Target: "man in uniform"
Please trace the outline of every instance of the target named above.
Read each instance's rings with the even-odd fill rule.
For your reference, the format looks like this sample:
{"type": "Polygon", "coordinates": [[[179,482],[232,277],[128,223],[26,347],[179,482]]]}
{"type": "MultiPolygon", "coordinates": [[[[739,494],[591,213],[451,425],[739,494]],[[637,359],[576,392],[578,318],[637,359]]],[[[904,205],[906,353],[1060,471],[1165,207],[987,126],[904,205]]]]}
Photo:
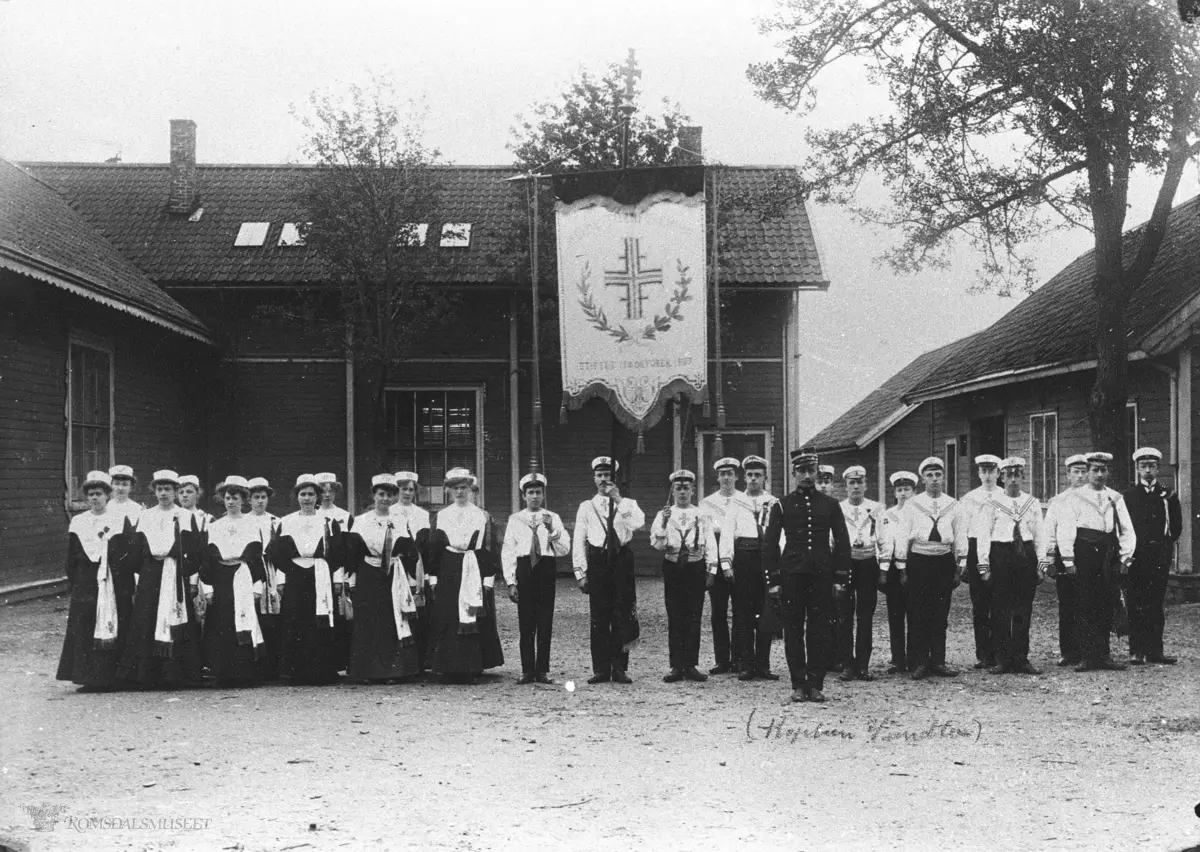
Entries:
{"type": "Polygon", "coordinates": [[[1081,661],[1074,671],[1105,670],[1124,670],[1126,666],[1112,660],[1109,642],[1118,572],[1126,574],[1136,548],[1136,537],[1125,501],[1121,494],[1107,487],[1108,467],[1112,460],[1111,453],[1093,452],[1086,457],[1089,465],[1087,484],[1072,491],[1068,499],[1062,501],[1056,524],[1057,543],[1065,571],[1076,578],[1076,629],[1080,645],[1081,661]]]}
{"type": "Polygon", "coordinates": [[[816,490],[828,496],[834,496],[835,467],[831,465],[819,465],[816,483],[816,490]]]}
{"type": "Polygon", "coordinates": [[[778,680],[779,676],[770,670],[771,632],[762,628],[767,585],[763,540],[772,506],[779,501],[766,490],[768,466],[765,459],[756,455],[748,455],[741,462],[746,488],[743,497],[750,506],[750,515],[755,527],[752,533],[739,524],[734,542],[733,565],[735,590],[734,601],[734,646],[740,668],[738,679],[745,682],[753,679],[778,680]]]}
{"type": "MultiPolygon", "coordinates": [[[[830,618],[830,630],[832,639],[829,645],[829,657],[826,664],[827,671],[839,673],[844,672],[845,662],[840,655],[837,637],[842,629],[842,610],[846,596],[846,585],[835,583],[833,589],[833,599],[829,608],[830,618]]],[[[817,491],[830,497],[834,496],[835,467],[831,465],[819,465],[815,487],[817,491]]]]}
{"type": "Polygon", "coordinates": [[[976,520],[978,551],[977,574],[990,587],[993,617],[992,635],[997,663],[987,671],[992,674],[1021,673],[1035,675],[1042,674],[1029,663],[1029,633],[1035,592],[1044,576],[1039,574],[1037,554],[1043,549],[1043,530],[1040,502],[1022,490],[1025,460],[1019,457],[1009,457],[999,464],[1006,483],[1001,494],[992,494],[980,509],[976,520]]]}
{"type": "Polygon", "coordinates": [[[1001,489],[998,485],[1000,458],[991,454],[981,454],[974,459],[981,485],[964,495],[960,501],[960,508],[965,526],[968,544],[965,579],[968,584],[971,600],[976,660],[974,669],[990,668],[996,664],[992,630],[992,591],[990,585],[983,581],[977,569],[979,557],[977,540],[979,536],[978,519],[983,508],[990,499],[1001,495],[1001,489]]]}
{"type": "Polygon", "coordinates": [[[928,457],[920,464],[919,471],[926,489],[906,502],[896,540],[894,562],[907,589],[909,600],[907,617],[910,625],[908,656],[913,681],[931,676],[954,677],[958,672],[946,666],[946,635],[951,596],[959,581],[958,574],[965,569],[967,548],[966,532],[958,501],[943,492],[944,464],[939,457],[928,457]]]}
{"type": "Polygon", "coordinates": [[[866,498],[866,469],[856,464],[845,469],[843,476],[848,496],[840,505],[847,525],[851,544],[851,573],[847,591],[840,599],[838,626],[835,641],[844,670],[839,677],[839,681],[874,680],[868,671],[873,644],[873,619],[877,604],[880,569],[878,559],[878,535],[883,506],[866,498]]]}
{"type": "MultiPolygon", "coordinates": [[[[748,507],[740,498],[736,485],[740,464],[737,459],[726,457],[716,461],[713,466],[718,484],[718,491],[701,500],[699,508],[708,518],[719,545],[723,538],[734,536],[737,516],[745,512],[748,507]]],[[[738,671],[738,666],[732,655],[731,635],[729,619],[731,597],[735,612],[738,606],[734,580],[727,579],[724,571],[717,572],[708,589],[710,604],[710,616],[715,664],[709,671],[713,676],[738,671]]]]}
{"type": "Polygon", "coordinates": [[[1164,487],[1158,481],[1158,469],[1162,453],[1153,447],[1144,447],[1134,451],[1133,458],[1137,468],[1138,482],[1123,494],[1132,521],[1137,543],[1127,579],[1126,591],[1129,616],[1130,663],[1138,666],[1145,663],[1174,664],[1176,659],[1163,654],[1163,637],[1165,617],[1163,605],[1174,545],[1180,534],[1182,526],[1180,502],[1175,492],[1164,487]]]}
{"type": "Polygon", "coordinates": [[[906,586],[900,582],[900,570],[893,568],[896,543],[905,502],[913,496],[919,480],[916,474],[908,471],[897,471],[889,477],[896,503],[883,513],[878,537],[880,573],[879,584],[886,595],[891,658],[887,674],[908,673],[906,633],[908,598],[906,586]]]}
{"type": "Polygon", "coordinates": [[[1060,656],[1058,663],[1059,667],[1079,665],[1080,651],[1076,628],[1076,577],[1066,572],[1058,552],[1057,539],[1058,518],[1064,500],[1072,499],[1071,492],[1084,484],[1087,477],[1088,467],[1086,455],[1077,453],[1066,460],[1068,488],[1049,500],[1044,522],[1043,549],[1039,556],[1041,571],[1055,579],[1058,607],[1058,625],[1060,656]]]}
{"type": "Polygon", "coordinates": [[[573,565],[579,588],[590,598],[590,646],[594,675],[587,682],[594,684],[610,681],[624,684],[633,683],[628,674],[628,651],[640,636],[636,614],[636,591],[633,554],[630,545],[633,534],[645,525],[645,516],[635,500],[622,497],[613,477],[620,465],[609,456],[600,456],[591,461],[597,495],[579,505],[573,536],[573,565]]]}
{"type": "Polygon", "coordinates": [[[797,450],[790,455],[797,480],[796,489],[771,507],[765,539],[770,595],[782,595],[785,649],[792,685],[792,701],[825,702],[823,688],[831,642],[830,615],[833,583],[844,585],[848,580],[850,569],[850,541],[838,501],[816,490],[818,458],[814,451],[797,450]],[[785,533],[787,545],[780,551],[780,539],[785,533]]]}

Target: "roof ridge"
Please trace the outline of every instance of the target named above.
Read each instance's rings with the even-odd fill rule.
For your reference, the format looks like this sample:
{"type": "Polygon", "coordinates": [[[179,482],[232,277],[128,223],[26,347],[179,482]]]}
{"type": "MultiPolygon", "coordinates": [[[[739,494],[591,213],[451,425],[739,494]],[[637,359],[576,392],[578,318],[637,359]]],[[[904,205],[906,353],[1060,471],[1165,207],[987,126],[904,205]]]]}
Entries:
{"type": "MultiPolygon", "coordinates": [[[[127,162],[113,163],[82,161],[62,161],[22,160],[13,163],[22,167],[37,168],[57,167],[68,168],[100,168],[107,169],[170,168],[170,162],[127,162]]],[[[314,163],[249,163],[241,162],[219,163],[197,163],[197,168],[262,169],[316,169],[319,165],[314,163]]],[[[508,171],[517,174],[523,173],[520,168],[512,165],[489,163],[436,163],[429,166],[434,169],[458,170],[508,171]]],[[[712,167],[742,171],[769,170],[795,170],[799,168],[794,164],[721,164],[712,167]]]]}

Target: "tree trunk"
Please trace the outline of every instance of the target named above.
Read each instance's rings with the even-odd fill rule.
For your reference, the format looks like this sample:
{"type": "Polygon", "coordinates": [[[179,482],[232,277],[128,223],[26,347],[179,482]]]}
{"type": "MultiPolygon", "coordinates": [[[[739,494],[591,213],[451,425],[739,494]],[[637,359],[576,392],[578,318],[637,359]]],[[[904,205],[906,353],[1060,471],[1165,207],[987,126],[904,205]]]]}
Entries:
{"type": "Polygon", "coordinates": [[[1096,217],[1096,281],[1094,286],[1096,351],[1097,364],[1094,384],[1091,392],[1089,422],[1094,449],[1111,453],[1114,459],[1110,469],[1110,485],[1119,489],[1126,485],[1129,451],[1126,431],[1126,405],[1128,392],[1127,325],[1125,314],[1129,303],[1130,293],[1124,273],[1120,222],[1102,222],[1096,217]]]}
{"type": "Polygon", "coordinates": [[[359,473],[360,486],[369,484],[371,475],[385,471],[387,463],[386,449],[387,427],[385,390],[387,375],[386,367],[378,364],[360,364],[356,370],[357,385],[356,392],[356,431],[358,435],[357,459],[353,460],[359,473]],[[370,470],[362,470],[365,465],[370,470]]]}

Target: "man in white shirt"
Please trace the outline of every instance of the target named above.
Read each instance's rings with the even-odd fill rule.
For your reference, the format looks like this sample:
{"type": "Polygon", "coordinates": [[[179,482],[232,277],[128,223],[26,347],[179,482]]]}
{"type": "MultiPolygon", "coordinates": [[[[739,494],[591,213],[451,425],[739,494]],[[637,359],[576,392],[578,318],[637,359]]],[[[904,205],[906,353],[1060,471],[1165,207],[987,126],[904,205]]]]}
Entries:
{"type": "Polygon", "coordinates": [[[1049,500],[1044,520],[1043,551],[1039,553],[1040,570],[1055,579],[1058,604],[1058,626],[1060,657],[1057,665],[1061,667],[1078,665],[1080,661],[1080,651],[1076,627],[1076,577],[1065,572],[1057,546],[1057,520],[1064,500],[1073,499],[1070,492],[1086,483],[1088,468],[1086,454],[1076,454],[1067,458],[1065,465],[1067,472],[1068,488],[1049,500]]]}
{"type": "Polygon", "coordinates": [[[639,637],[639,626],[636,615],[636,591],[633,554],[630,545],[633,534],[645,525],[645,516],[635,500],[622,497],[613,478],[620,464],[606,455],[592,460],[593,476],[597,494],[579,506],[574,530],[572,558],[575,575],[581,591],[589,595],[591,620],[590,645],[594,673],[588,682],[594,684],[610,681],[625,684],[633,682],[628,673],[628,651],[639,637]]]}
{"type": "Polygon", "coordinates": [[[540,473],[529,473],[520,480],[520,488],[525,504],[524,509],[510,516],[505,532],[501,554],[502,568],[510,599],[517,604],[522,674],[517,683],[552,683],[548,675],[555,599],[557,570],[556,557],[565,556],[570,552],[571,543],[559,515],[543,507],[548,479],[540,473]]]}
{"type": "Polygon", "coordinates": [[[1082,660],[1074,671],[1107,670],[1124,670],[1126,666],[1112,660],[1109,638],[1117,586],[1117,573],[1127,574],[1136,546],[1136,534],[1122,494],[1106,486],[1112,455],[1104,452],[1094,452],[1087,455],[1089,467],[1087,484],[1072,491],[1069,499],[1063,501],[1057,520],[1056,534],[1058,547],[1066,573],[1076,577],[1076,622],[1082,660]]]}
{"type": "Polygon", "coordinates": [[[999,495],[1002,490],[998,484],[1000,458],[992,454],[983,454],[975,457],[974,461],[981,485],[964,495],[960,501],[960,511],[965,525],[968,545],[965,580],[968,584],[971,599],[976,661],[974,669],[987,669],[997,664],[992,631],[993,616],[992,609],[992,588],[981,579],[977,567],[980,557],[978,552],[979,518],[983,508],[991,498],[999,495]]]}
{"type": "MultiPolygon", "coordinates": [[[[718,543],[724,542],[728,544],[735,535],[739,517],[748,511],[749,505],[742,501],[736,486],[740,464],[737,459],[726,457],[716,461],[713,466],[719,490],[700,501],[699,509],[708,517],[718,543]]],[[[733,656],[730,625],[730,604],[732,599],[734,612],[738,608],[731,564],[727,563],[729,571],[714,572],[709,581],[708,590],[710,605],[710,616],[715,666],[709,670],[709,674],[716,675],[739,671],[733,656]]]]}
{"type": "Polygon", "coordinates": [[[907,658],[907,618],[908,596],[906,586],[900,582],[900,570],[892,568],[896,548],[895,539],[899,532],[904,504],[913,496],[919,480],[916,474],[908,471],[897,471],[889,477],[896,503],[884,512],[881,519],[879,542],[880,585],[886,595],[891,657],[888,674],[909,674],[907,658]]]}
{"type": "Polygon", "coordinates": [[[874,679],[868,671],[873,644],[873,619],[877,604],[879,578],[878,535],[882,511],[882,505],[866,498],[866,469],[854,464],[844,470],[843,477],[848,497],[840,503],[851,541],[851,572],[846,591],[838,602],[838,628],[834,638],[838,656],[844,668],[838,679],[843,682],[858,680],[869,681],[874,679]]]}
{"type": "Polygon", "coordinates": [[[999,464],[1005,483],[1002,494],[992,494],[977,515],[978,545],[977,574],[990,587],[993,619],[992,635],[997,663],[987,671],[992,674],[1021,673],[1035,675],[1042,674],[1029,663],[1029,632],[1036,589],[1044,577],[1039,571],[1037,554],[1043,550],[1043,527],[1039,500],[1022,491],[1025,460],[1019,457],[1008,457],[999,464]]]}

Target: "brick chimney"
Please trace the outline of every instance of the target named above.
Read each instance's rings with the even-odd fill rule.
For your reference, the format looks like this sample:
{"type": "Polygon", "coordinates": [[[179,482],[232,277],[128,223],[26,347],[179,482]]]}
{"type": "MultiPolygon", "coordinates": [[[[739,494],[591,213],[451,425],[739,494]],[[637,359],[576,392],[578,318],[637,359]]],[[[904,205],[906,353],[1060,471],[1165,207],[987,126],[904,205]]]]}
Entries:
{"type": "Polygon", "coordinates": [[[687,165],[701,165],[703,161],[702,152],[702,126],[684,126],[679,128],[679,139],[678,143],[680,164],[687,165]]]}
{"type": "Polygon", "coordinates": [[[196,137],[196,125],[194,121],[187,119],[170,120],[170,181],[168,205],[169,212],[175,214],[189,214],[194,210],[197,196],[196,137]]]}

